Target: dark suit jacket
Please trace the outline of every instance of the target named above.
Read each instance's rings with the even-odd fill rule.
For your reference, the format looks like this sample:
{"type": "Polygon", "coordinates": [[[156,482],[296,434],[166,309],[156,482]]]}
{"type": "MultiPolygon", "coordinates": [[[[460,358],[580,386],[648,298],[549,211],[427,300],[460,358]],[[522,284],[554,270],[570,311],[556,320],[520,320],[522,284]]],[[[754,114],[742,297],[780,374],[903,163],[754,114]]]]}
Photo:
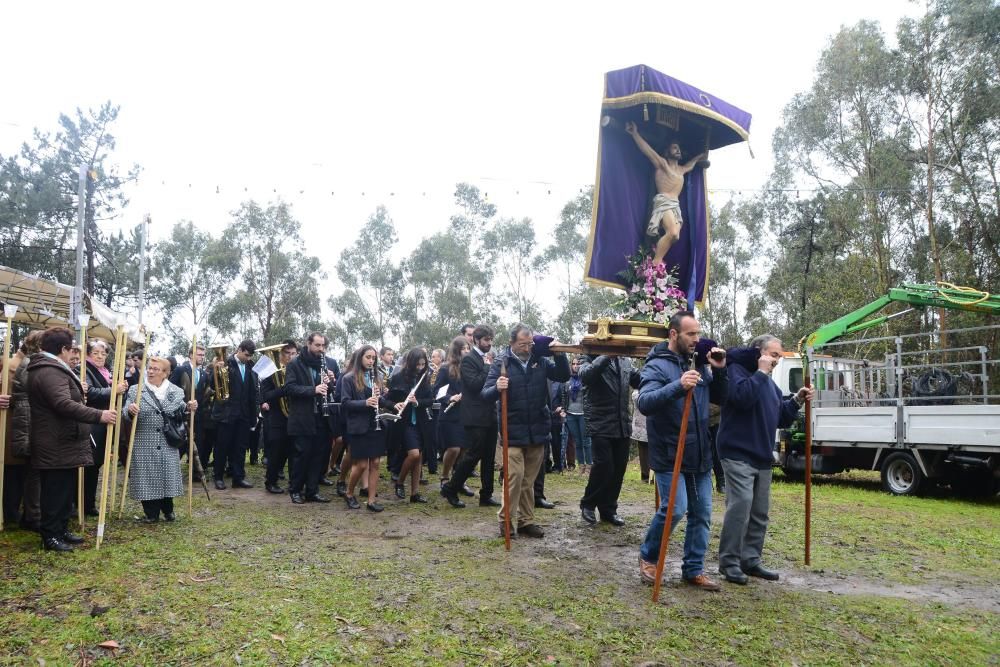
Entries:
{"type": "Polygon", "coordinates": [[[462,426],[491,427],[497,425],[496,417],[495,400],[485,400],[480,396],[489,372],[489,367],[485,365],[483,358],[475,349],[462,358],[460,372],[463,391],[463,397],[459,406],[462,426]]]}
{"type": "MultiPolygon", "coordinates": [[[[198,384],[195,388],[195,399],[198,404],[198,409],[195,413],[195,427],[197,432],[202,428],[204,420],[209,416],[210,412],[206,396],[209,388],[209,379],[210,373],[203,368],[199,368],[199,379],[198,384]]],[[[190,399],[191,378],[192,378],[191,366],[190,361],[177,367],[171,375],[169,381],[182,389],[185,401],[190,399]]]]}
{"type": "MultiPolygon", "coordinates": [[[[259,383],[256,372],[252,371],[252,364],[246,363],[245,379],[241,379],[240,371],[234,355],[230,355],[227,362],[229,380],[230,398],[224,402],[220,402],[216,393],[212,411],[212,419],[217,422],[226,423],[234,423],[242,418],[249,422],[251,430],[255,429],[259,410],[259,383]]],[[[215,390],[214,379],[214,373],[208,371],[208,386],[215,390]]]]}

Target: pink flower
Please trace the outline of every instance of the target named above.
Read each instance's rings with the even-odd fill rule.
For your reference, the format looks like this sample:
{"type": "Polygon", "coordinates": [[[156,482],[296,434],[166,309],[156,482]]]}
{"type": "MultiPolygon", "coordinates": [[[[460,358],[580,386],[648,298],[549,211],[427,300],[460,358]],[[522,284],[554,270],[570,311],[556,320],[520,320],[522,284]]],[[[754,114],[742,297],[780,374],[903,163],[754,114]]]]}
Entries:
{"type": "Polygon", "coordinates": [[[660,299],[656,299],[654,302],[653,307],[656,312],[658,312],[662,311],[664,307],[664,303],[660,299]]]}
{"type": "Polygon", "coordinates": [[[645,288],[645,292],[649,295],[653,295],[654,293],[654,289],[652,285],[647,284],[645,288]]]}

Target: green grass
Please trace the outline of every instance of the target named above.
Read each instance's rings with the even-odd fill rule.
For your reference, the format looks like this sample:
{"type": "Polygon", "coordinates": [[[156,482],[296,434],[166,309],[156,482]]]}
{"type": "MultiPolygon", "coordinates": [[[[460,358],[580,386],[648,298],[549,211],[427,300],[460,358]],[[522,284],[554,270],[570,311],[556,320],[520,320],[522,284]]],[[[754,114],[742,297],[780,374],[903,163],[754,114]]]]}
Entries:
{"type": "MultiPolygon", "coordinates": [[[[423,508],[387,500],[385,513],[348,512],[341,503],[295,507],[258,489],[214,493],[211,505],[196,496],[194,522],[182,515],[177,523],[146,526],[128,520],[111,522],[102,550],[84,549],[67,556],[40,552],[34,535],[13,531],[0,536],[0,663],[95,664],[387,664],[391,665],[450,664],[708,664],[996,664],[1000,651],[998,615],[989,603],[959,606],[881,595],[836,595],[786,583],[726,586],[722,594],[706,594],[672,581],[656,606],[638,578],[634,559],[653,505],[652,489],[630,472],[620,506],[629,524],[623,529],[583,526],[575,509],[585,481],[573,473],[548,478],[547,493],[560,507],[540,515],[549,532],[544,540],[518,539],[509,555],[496,535],[496,513],[476,507],[452,511],[437,495],[423,508]],[[96,646],[110,638],[122,647],[114,655],[96,646]]],[[[775,483],[767,562],[790,574],[902,583],[915,588],[955,584],[974,595],[995,596],[996,545],[1000,527],[995,504],[951,500],[894,498],[880,493],[864,477],[816,484],[812,571],[801,568],[801,483],[775,483]]],[[[712,569],[723,502],[718,496],[709,558],[712,569]]],[[[676,570],[683,535],[671,541],[670,570],[676,570]]]]}

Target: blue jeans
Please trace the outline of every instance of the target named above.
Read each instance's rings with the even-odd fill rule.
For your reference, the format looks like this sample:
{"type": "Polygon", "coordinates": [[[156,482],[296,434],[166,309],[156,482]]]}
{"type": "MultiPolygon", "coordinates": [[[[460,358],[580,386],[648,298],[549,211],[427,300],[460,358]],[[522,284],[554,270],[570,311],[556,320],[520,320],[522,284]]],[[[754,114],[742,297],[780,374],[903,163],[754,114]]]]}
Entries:
{"type": "Polygon", "coordinates": [[[589,465],[593,463],[591,451],[591,440],[585,429],[584,415],[580,414],[579,415],[568,413],[566,416],[566,426],[576,445],[576,464],[589,465]]]}
{"type": "MultiPolygon", "coordinates": [[[[708,544],[712,504],[712,475],[710,471],[705,473],[683,473],[678,483],[671,528],[671,534],[683,516],[687,513],[687,520],[682,567],[682,576],[687,580],[704,572],[704,559],[708,544]]],[[[653,563],[657,563],[665,521],[672,476],[672,471],[654,473],[661,500],[661,505],[652,520],[640,550],[640,555],[643,560],[653,563]]]]}

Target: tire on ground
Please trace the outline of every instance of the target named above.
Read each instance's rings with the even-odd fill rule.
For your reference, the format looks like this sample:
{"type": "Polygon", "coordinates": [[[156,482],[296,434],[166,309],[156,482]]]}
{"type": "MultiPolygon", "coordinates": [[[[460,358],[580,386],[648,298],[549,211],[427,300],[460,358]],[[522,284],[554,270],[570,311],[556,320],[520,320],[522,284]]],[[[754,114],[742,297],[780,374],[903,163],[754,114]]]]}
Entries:
{"type": "Polygon", "coordinates": [[[924,484],[924,476],[915,458],[908,452],[894,452],[885,458],[881,466],[881,472],[882,486],[884,490],[895,495],[916,495],[924,484]]]}

